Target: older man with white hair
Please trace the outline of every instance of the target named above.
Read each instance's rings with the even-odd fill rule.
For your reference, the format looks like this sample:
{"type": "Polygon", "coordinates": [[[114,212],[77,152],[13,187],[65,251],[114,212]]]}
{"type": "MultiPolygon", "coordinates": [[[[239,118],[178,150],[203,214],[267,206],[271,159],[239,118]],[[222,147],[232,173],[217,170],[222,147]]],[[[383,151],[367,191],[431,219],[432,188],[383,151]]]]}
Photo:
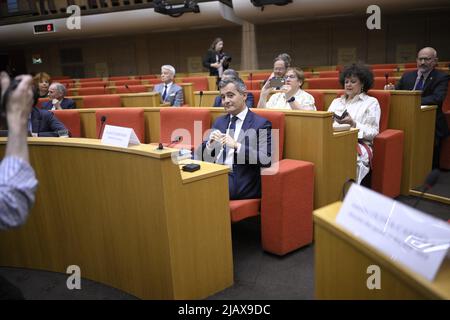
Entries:
{"type": "Polygon", "coordinates": [[[173,82],[175,74],[175,68],[170,65],[163,65],[161,68],[161,79],[162,83],[155,86],[153,91],[160,93],[161,99],[161,103],[168,103],[172,106],[176,106],[177,107],[183,105],[183,92],[181,87],[177,85],[173,82]]]}
{"type": "Polygon", "coordinates": [[[447,94],[449,75],[444,72],[435,69],[438,59],[437,53],[435,49],[430,47],[425,47],[418,52],[417,59],[417,70],[410,72],[404,73],[396,86],[396,90],[418,90],[422,91],[421,105],[437,105],[434,148],[433,155],[433,168],[438,168],[440,155],[441,142],[449,135],[449,131],[442,108],[443,102],[447,94]]]}
{"type": "Polygon", "coordinates": [[[42,109],[49,110],[75,109],[76,107],[75,102],[71,99],[65,98],[66,93],[66,89],[64,85],[57,82],[55,82],[50,85],[48,93],[50,100],[43,104],[42,109]]]}

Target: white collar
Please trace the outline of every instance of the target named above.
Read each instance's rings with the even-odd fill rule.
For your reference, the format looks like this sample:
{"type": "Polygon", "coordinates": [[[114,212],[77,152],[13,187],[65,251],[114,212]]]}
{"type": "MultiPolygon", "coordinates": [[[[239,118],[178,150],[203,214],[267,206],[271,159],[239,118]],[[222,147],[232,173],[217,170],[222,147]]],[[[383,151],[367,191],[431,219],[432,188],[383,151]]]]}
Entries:
{"type": "MultiPolygon", "coordinates": [[[[245,107],[243,111],[242,111],[238,114],[235,116],[242,121],[244,121],[246,116],[248,112],[248,107],[245,107]]],[[[232,117],[234,116],[230,114],[231,118],[232,117]]]]}

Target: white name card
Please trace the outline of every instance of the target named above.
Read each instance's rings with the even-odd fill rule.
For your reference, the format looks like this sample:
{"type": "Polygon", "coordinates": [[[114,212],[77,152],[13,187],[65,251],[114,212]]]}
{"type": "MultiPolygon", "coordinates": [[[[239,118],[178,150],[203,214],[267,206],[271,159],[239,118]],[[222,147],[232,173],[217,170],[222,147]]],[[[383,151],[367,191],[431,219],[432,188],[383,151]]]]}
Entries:
{"type": "Polygon", "coordinates": [[[337,223],[371,246],[377,249],[395,261],[400,263],[431,281],[433,280],[450,246],[450,224],[445,221],[438,219],[361,186],[353,184],[348,193],[336,219],[337,223]]]}
{"type": "Polygon", "coordinates": [[[120,127],[118,126],[106,125],[104,129],[101,141],[102,144],[106,144],[125,148],[131,145],[139,145],[140,142],[132,128],[120,127]]]}

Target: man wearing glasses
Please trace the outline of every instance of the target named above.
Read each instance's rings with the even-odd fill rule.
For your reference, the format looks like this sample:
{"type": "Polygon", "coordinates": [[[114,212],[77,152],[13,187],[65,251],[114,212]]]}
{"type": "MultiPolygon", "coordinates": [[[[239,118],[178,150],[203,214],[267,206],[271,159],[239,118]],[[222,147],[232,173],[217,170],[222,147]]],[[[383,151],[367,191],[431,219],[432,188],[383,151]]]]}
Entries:
{"type": "Polygon", "coordinates": [[[444,138],[449,135],[449,130],[442,109],[442,105],[447,93],[449,76],[445,73],[435,69],[438,59],[436,49],[429,47],[425,47],[418,52],[417,59],[417,70],[403,74],[396,86],[396,90],[421,90],[422,94],[421,105],[438,105],[436,116],[435,137],[433,156],[433,168],[439,168],[440,145],[444,138]]]}

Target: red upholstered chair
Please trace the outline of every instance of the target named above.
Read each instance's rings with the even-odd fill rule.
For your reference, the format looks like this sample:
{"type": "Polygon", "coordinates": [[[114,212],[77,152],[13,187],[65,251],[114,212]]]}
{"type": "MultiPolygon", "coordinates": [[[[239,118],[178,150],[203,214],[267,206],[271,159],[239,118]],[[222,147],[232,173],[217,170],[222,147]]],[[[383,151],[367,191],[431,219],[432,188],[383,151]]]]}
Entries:
{"type": "Polygon", "coordinates": [[[96,128],[97,136],[98,138],[100,133],[101,127],[101,119],[104,115],[106,118],[104,125],[109,125],[125,127],[133,129],[140,142],[144,143],[145,139],[144,108],[113,108],[107,109],[96,110],[96,128]]]}
{"type": "Polygon", "coordinates": [[[127,79],[129,80],[115,80],[114,83],[115,86],[122,86],[129,85],[127,86],[134,85],[141,85],[141,80],[133,80],[127,79]]]}
{"type": "Polygon", "coordinates": [[[247,79],[250,80],[266,80],[270,77],[271,73],[272,72],[267,72],[269,73],[250,73],[247,79]]]}
{"type": "Polygon", "coordinates": [[[39,98],[36,107],[37,105],[37,108],[41,109],[43,105],[44,104],[50,100],[49,98],[39,98]]]}
{"type": "Polygon", "coordinates": [[[335,70],[331,71],[320,71],[319,74],[319,78],[338,78],[339,76],[339,71],[335,70]]]}
{"type": "Polygon", "coordinates": [[[109,85],[108,82],[104,81],[97,81],[93,82],[84,82],[80,83],[80,87],[82,88],[95,87],[105,87],[109,85]]]}
{"type": "Polygon", "coordinates": [[[208,78],[206,77],[183,77],[179,79],[178,79],[177,83],[192,83],[194,91],[208,91],[209,89],[209,85],[208,78]]]}
{"type": "Polygon", "coordinates": [[[161,108],[160,113],[160,143],[169,144],[178,136],[182,136],[183,140],[178,143],[173,145],[174,148],[184,148],[193,151],[193,148],[201,144],[203,140],[203,133],[211,128],[211,118],[209,110],[199,108],[185,107],[179,107],[175,108],[161,108]],[[198,128],[194,125],[200,125],[198,128]]]}
{"type": "MultiPolygon", "coordinates": [[[[441,169],[450,170],[450,137],[446,137],[441,143],[440,159],[440,163],[439,164],[441,169]]],[[[442,106],[442,110],[446,119],[448,126],[450,130],[450,83],[449,81],[447,95],[444,101],[442,106]]]]}
{"type": "Polygon", "coordinates": [[[57,119],[60,120],[69,131],[71,137],[81,137],[81,132],[80,123],[81,123],[79,111],[71,109],[67,109],[65,110],[52,110],[52,111],[57,119]]]}
{"type": "Polygon", "coordinates": [[[159,78],[155,75],[142,75],[135,78],[144,79],[154,79],[159,78]]]}
{"type": "Polygon", "coordinates": [[[124,86],[116,87],[116,92],[117,94],[132,93],[148,92],[150,90],[144,85],[130,85],[126,87],[124,86]]]}
{"type": "Polygon", "coordinates": [[[254,102],[253,107],[256,108],[258,104],[260,98],[261,90],[248,90],[248,92],[252,93],[254,97],[254,102]]]}
{"type": "Polygon", "coordinates": [[[411,63],[408,63],[404,64],[404,68],[407,69],[413,69],[417,68],[417,63],[415,62],[411,63]]]}
{"type": "Polygon", "coordinates": [[[324,95],[322,90],[308,89],[305,90],[305,91],[310,94],[314,97],[316,109],[319,111],[323,111],[324,109],[324,95]]]}
{"type": "Polygon", "coordinates": [[[76,89],[78,93],[76,94],[80,96],[95,95],[100,95],[109,94],[108,89],[105,88],[107,87],[88,87],[86,88],[80,88],[76,89]]]}
{"type": "Polygon", "coordinates": [[[307,82],[308,89],[340,89],[342,88],[338,78],[337,77],[335,78],[310,78],[305,81],[306,84],[307,82]]]}
{"type": "Polygon", "coordinates": [[[150,78],[148,79],[141,79],[145,81],[142,81],[142,83],[148,82],[146,83],[151,84],[157,85],[156,84],[162,83],[161,79],[157,78],[150,78]]]}
{"type": "Polygon", "coordinates": [[[395,70],[391,69],[376,69],[372,70],[374,77],[382,77],[384,78],[386,73],[387,73],[389,77],[393,77],[395,72],[395,70]]]}
{"type": "Polygon", "coordinates": [[[404,134],[402,130],[387,129],[388,125],[390,106],[390,92],[382,90],[369,90],[368,95],[375,97],[379,102],[381,110],[381,115],[379,127],[379,134],[374,138],[373,145],[372,174],[372,178],[371,185],[372,189],[385,195],[391,197],[397,197],[400,193],[402,166],[404,134]]]}
{"type": "Polygon", "coordinates": [[[131,80],[130,77],[131,76],[111,76],[113,77],[109,77],[108,80],[110,81],[125,80],[131,80]]]}
{"type": "Polygon", "coordinates": [[[119,95],[94,95],[90,96],[85,96],[83,99],[83,108],[114,108],[121,107],[121,99],[119,95]]]}
{"type": "Polygon", "coordinates": [[[376,71],[378,69],[391,69],[389,70],[395,69],[397,68],[397,64],[372,64],[368,66],[374,71],[376,71]]]}
{"type": "Polygon", "coordinates": [[[262,84],[263,84],[263,80],[245,80],[244,83],[246,86],[248,90],[261,90],[262,84]]]}
{"type": "MultiPolygon", "coordinates": [[[[313,227],[312,218],[313,204],[314,172],[312,163],[297,160],[283,159],[276,164],[272,162],[272,168],[266,168],[261,172],[267,172],[278,165],[278,170],[272,175],[262,175],[262,195],[261,199],[230,200],[230,213],[232,222],[237,222],[249,217],[261,215],[261,238],[263,250],[278,255],[283,255],[311,243],[313,227]]],[[[270,110],[254,109],[253,111],[271,121],[273,129],[279,129],[279,143],[278,147],[280,158],[283,152],[284,128],[284,113],[270,110]]]]}
{"type": "Polygon", "coordinates": [[[95,77],[91,78],[87,78],[79,79],[80,84],[81,83],[86,82],[94,82],[103,81],[103,78],[99,77],[95,77]]]}
{"type": "MultiPolygon", "coordinates": [[[[383,90],[385,85],[386,85],[386,80],[384,76],[382,77],[374,77],[373,89],[376,90],[383,90]]],[[[389,77],[388,80],[389,83],[396,84],[397,80],[395,77],[389,77]]]]}

